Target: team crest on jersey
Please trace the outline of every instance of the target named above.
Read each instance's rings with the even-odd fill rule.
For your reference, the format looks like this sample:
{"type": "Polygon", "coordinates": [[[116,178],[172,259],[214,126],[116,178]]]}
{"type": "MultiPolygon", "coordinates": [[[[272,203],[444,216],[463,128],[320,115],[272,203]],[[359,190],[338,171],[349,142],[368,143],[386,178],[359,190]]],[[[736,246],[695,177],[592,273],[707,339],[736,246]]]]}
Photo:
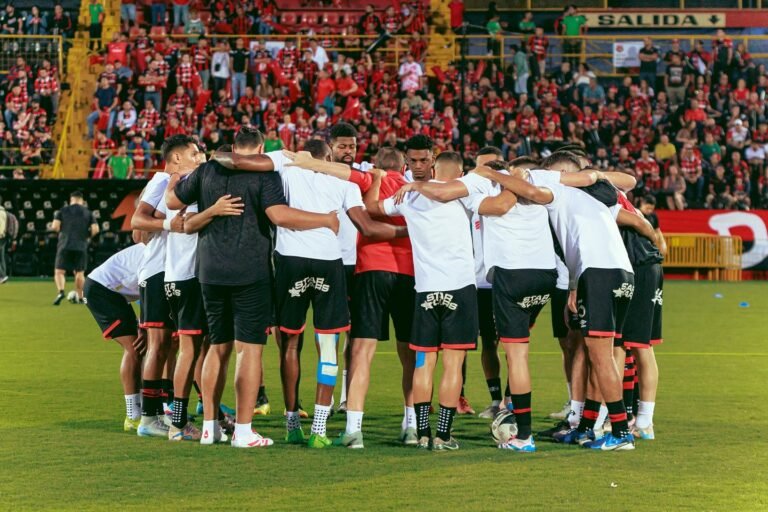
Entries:
{"type": "Polygon", "coordinates": [[[656,305],[661,306],[663,305],[663,292],[662,290],[657,288],[654,295],[653,299],[650,301],[656,305]]]}
{"type": "Polygon", "coordinates": [[[165,291],[167,298],[170,298],[174,296],[179,297],[181,294],[181,290],[177,289],[175,285],[175,283],[165,283],[164,288],[165,286],[165,291]]]}
{"type": "Polygon", "coordinates": [[[420,306],[426,310],[430,310],[438,306],[443,306],[452,311],[457,309],[458,305],[453,300],[453,294],[442,292],[434,292],[428,294],[425,300],[420,306]]]}
{"type": "Polygon", "coordinates": [[[319,277],[307,277],[302,280],[295,282],[293,287],[288,290],[289,295],[295,298],[301,296],[306,290],[313,289],[323,292],[328,292],[331,286],[325,283],[325,278],[319,277]]]}
{"type": "Polygon", "coordinates": [[[624,297],[630,299],[632,298],[634,291],[634,285],[629,283],[623,283],[620,288],[613,290],[615,298],[620,298],[624,297]]]}
{"type": "Polygon", "coordinates": [[[534,295],[525,297],[522,301],[516,302],[519,306],[525,309],[535,306],[540,306],[546,305],[550,298],[550,294],[546,294],[542,295],[534,295]]]}

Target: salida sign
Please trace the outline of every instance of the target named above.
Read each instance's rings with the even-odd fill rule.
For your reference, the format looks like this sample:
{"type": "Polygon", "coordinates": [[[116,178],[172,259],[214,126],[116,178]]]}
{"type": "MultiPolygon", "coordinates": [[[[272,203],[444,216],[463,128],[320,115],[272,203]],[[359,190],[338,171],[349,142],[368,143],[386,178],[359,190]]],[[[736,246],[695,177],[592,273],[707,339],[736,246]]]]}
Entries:
{"type": "Polygon", "coordinates": [[[586,13],[587,26],[593,28],[717,28],[726,26],[726,17],[724,13],[672,13],[625,12],[617,13],[606,12],[606,13],[586,13]]]}

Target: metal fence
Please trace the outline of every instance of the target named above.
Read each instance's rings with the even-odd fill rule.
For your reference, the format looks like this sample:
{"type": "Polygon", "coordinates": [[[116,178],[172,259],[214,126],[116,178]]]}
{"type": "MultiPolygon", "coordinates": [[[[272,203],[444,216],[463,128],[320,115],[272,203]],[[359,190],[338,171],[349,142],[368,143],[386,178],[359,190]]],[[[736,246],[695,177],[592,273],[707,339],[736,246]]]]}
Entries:
{"type": "Polygon", "coordinates": [[[50,60],[61,72],[64,63],[63,40],[62,36],[54,35],[37,36],[25,35],[0,35],[0,74],[6,74],[16,63],[17,57],[23,57],[29,66],[37,66],[44,60],[50,60]]]}

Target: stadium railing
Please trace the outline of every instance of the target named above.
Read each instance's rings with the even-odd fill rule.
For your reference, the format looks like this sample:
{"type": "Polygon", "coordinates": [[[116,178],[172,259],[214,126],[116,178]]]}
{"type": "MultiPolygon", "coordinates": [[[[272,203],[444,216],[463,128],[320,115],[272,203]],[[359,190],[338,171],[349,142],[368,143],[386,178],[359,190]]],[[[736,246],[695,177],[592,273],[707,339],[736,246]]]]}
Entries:
{"type": "Polygon", "coordinates": [[[49,59],[56,66],[61,74],[64,64],[63,37],[58,35],[0,35],[0,74],[5,75],[16,63],[17,57],[23,57],[29,66],[37,66],[42,60],[49,59]]]}
{"type": "Polygon", "coordinates": [[[68,139],[71,137],[81,135],[84,128],[82,124],[85,120],[74,121],[74,114],[76,107],[78,101],[83,101],[82,96],[83,91],[82,82],[82,74],[84,70],[87,56],[85,52],[79,52],[69,58],[78,60],[70,63],[70,85],[71,97],[67,107],[59,139],[57,142],[57,149],[51,174],[53,178],[60,179],[64,177],[64,171],[63,167],[70,158],[70,152],[77,151],[68,139]],[[74,129],[77,133],[73,134],[74,129]]]}
{"type": "Polygon", "coordinates": [[[736,236],[725,236],[691,233],[693,234],[669,234],[665,235],[668,251],[663,265],[665,269],[678,269],[692,272],[694,280],[700,280],[703,271],[707,280],[742,281],[741,261],[743,252],[743,246],[741,238],[736,236]]]}

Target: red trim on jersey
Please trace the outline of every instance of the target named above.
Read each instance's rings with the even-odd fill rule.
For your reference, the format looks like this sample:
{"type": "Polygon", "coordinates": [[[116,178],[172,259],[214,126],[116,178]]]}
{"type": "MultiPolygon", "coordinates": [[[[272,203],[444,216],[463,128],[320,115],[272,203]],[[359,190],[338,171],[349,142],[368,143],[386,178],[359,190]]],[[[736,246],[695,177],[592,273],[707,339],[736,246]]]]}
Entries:
{"type": "Polygon", "coordinates": [[[110,334],[121,322],[120,318],[114,322],[106,329],[103,332],[103,338],[106,339],[110,339],[110,334]]]}
{"type": "Polygon", "coordinates": [[[315,328],[315,333],[318,334],[335,334],[348,331],[351,327],[350,324],[345,325],[347,326],[331,329],[321,329],[315,328]]]}
{"type": "Polygon", "coordinates": [[[605,337],[610,338],[617,337],[621,337],[621,336],[613,331],[600,331],[590,330],[587,334],[588,337],[605,337]]]}
{"type": "Polygon", "coordinates": [[[141,324],[140,325],[141,328],[164,328],[166,323],[162,322],[145,322],[141,324]]]}
{"type": "Polygon", "coordinates": [[[520,338],[499,337],[499,341],[503,343],[529,343],[530,337],[520,338]]]}
{"type": "Polygon", "coordinates": [[[450,344],[442,343],[440,349],[467,350],[472,350],[476,349],[477,345],[476,343],[464,344],[450,344]]]}
{"type": "Polygon", "coordinates": [[[663,343],[663,339],[653,339],[649,341],[651,346],[659,345],[663,343]]]}
{"type": "Polygon", "coordinates": [[[183,330],[181,329],[176,332],[180,335],[193,335],[191,336],[198,335],[202,335],[203,331],[200,329],[185,329],[183,330]]]}
{"type": "Polygon", "coordinates": [[[300,334],[305,330],[306,324],[303,324],[301,328],[297,330],[295,329],[291,329],[281,326],[279,328],[280,331],[289,334],[300,334]]]}
{"type": "Polygon", "coordinates": [[[421,347],[416,345],[410,344],[409,343],[409,348],[414,351],[417,352],[437,352],[441,349],[438,347],[421,347]]]}

